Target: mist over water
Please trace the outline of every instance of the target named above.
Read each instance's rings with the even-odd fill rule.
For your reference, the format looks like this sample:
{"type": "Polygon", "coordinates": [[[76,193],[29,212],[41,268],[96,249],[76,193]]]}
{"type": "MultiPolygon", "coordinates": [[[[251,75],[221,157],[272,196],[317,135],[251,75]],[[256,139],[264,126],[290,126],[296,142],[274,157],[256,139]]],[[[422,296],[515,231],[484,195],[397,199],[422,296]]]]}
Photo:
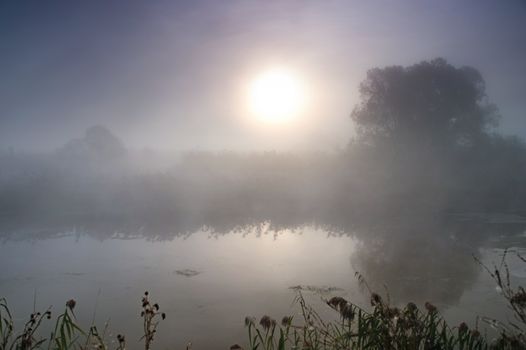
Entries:
{"type": "MultiPolygon", "coordinates": [[[[396,66],[370,70],[360,89],[362,101],[351,114],[358,130],[345,149],[332,152],[281,153],[277,152],[173,152],[129,149],[117,135],[104,126],[94,126],[51,153],[19,153],[8,150],[0,154],[0,263],[10,269],[0,276],[0,289],[24,313],[36,290],[39,303],[60,303],[74,295],[87,313],[96,304],[98,317],[115,317],[118,325],[134,330],[135,305],[145,289],[156,293],[170,316],[173,332],[162,337],[162,344],[183,344],[187,340],[206,346],[218,343],[227,346],[243,336],[242,323],[244,315],[270,313],[279,318],[289,307],[296,288],[304,291],[317,303],[320,295],[344,295],[367,306],[367,288],[387,294],[393,304],[435,302],[448,318],[456,322],[484,313],[497,318],[505,314],[494,287],[474,259],[490,262],[499,258],[503,248],[523,249],[526,235],[526,147],[521,138],[500,135],[495,128],[500,118],[497,108],[488,101],[481,74],[469,67],[455,68],[441,58],[407,67],[396,66]],[[359,283],[356,272],[367,282],[359,283]]],[[[512,264],[512,274],[521,280],[526,276],[520,264],[512,264]]]]}

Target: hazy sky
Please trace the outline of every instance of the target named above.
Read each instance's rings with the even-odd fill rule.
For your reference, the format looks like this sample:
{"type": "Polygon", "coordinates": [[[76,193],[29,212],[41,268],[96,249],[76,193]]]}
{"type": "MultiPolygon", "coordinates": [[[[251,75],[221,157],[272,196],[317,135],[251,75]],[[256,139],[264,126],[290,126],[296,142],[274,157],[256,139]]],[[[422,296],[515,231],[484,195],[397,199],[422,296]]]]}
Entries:
{"type": "Polygon", "coordinates": [[[0,2],[0,149],[12,146],[16,149],[53,149],[96,123],[106,125],[132,147],[190,149],[283,150],[312,148],[331,149],[345,145],[353,129],[348,116],[358,99],[357,88],[368,68],[397,64],[406,65],[441,56],[455,65],[471,65],[479,69],[485,77],[489,96],[499,106],[504,117],[501,124],[502,132],[526,135],[526,1],[424,1],[307,1],[143,1],[37,1],[12,0],[0,2]],[[286,67],[297,73],[312,93],[308,111],[294,122],[286,125],[265,125],[246,115],[245,100],[247,86],[261,71],[274,66],[286,67]]]}

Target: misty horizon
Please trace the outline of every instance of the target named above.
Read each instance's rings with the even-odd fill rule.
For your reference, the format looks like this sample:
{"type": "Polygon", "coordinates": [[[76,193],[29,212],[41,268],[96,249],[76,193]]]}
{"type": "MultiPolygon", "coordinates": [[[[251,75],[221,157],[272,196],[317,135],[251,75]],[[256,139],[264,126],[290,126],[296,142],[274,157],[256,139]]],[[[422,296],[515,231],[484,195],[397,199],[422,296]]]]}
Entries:
{"type": "Polygon", "coordinates": [[[526,3],[522,1],[347,1],[343,0],[223,1],[28,1],[0,2],[0,267],[0,349],[165,349],[396,349],[526,349],[526,197],[526,3]],[[66,308],[47,313],[47,304],[66,308]]]}
{"type": "Polygon", "coordinates": [[[94,2],[73,5],[61,2],[46,4],[4,3],[0,8],[1,37],[4,45],[0,102],[0,149],[12,148],[22,151],[52,151],[93,125],[104,125],[121,138],[128,147],[173,150],[273,150],[280,151],[341,149],[345,147],[355,127],[348,117],[359,100],[358,87],[369,69],[394,65],[405,66],[441,56],[456,66],[468,65],[480,70],[485,79],[489,97],[500,109],[503,116],[499,132],[526,136],[524,120],[526,49],[521,35],[526,9],[522,2],[514,1],[498,4],[490,1],[446,2],[425,5],[413,0],[398,4],[382,2],[364,4],[357,2],[274,2],[266,4],[234,1],[222,4],[200,0],[192,5],[160,1],[155,5],[132,1],[124,11],[119,5],[94,2]],[[275,65],[296,71],[317,96],[303,117],[286,128],[254,123],[244,106],[247,86],[258,73],[275,65]],[[408,39],[414,49],[408,49],[408,39]]]}

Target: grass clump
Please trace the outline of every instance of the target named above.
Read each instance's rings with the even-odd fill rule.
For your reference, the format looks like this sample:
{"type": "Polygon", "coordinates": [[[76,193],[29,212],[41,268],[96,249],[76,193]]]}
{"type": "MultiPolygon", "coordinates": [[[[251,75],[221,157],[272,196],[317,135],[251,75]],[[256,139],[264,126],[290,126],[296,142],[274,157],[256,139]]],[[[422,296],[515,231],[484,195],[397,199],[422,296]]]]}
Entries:
{"type": "MultiPolygon", "coordinates": [[[[512,284],[507,259],[509,252],[506,248],[499,264],[493,264],[491,267],[486,265],[476,258],[477,262],[484,268],[493,279],[496,284],[496,289],[503,297],[506,301],[508,307],[512,312],[514,320],[504,323],[494,319],[484,318],[486,322],[499,331],[500,335],[496,342],[496,347],[508,349],[526,349],[526,290],[521,286],[516,287],[512,284]]],[[[526,258],[516,251],[515,255],[522,263],[526,263],[526,258]]]]}
{"type": "MultiPolygon", "coordinates": [[[[292,350],[296,349],[313,350],[374,349],[457,350],[509,349],[514,350],[526,349],[526,290],[521,286],[514,287],[511,281],[507,259],[508,252],[506,249],[499,264],[488,267],[475,257],[476,261],[488,272],[495,282],[497,291],[504,297],[515,320],[506,323],[484,317],[480,318],[499,333],[491,342],[479,332],[478,325],[472,329],[464,322],[457,326],[449,326],[435,306],[427,301],[421,308],[411,302],[401,308],[391,306],[388,297],[386,302],[380,295],[372,292],[361,275],[357,274],[359,282],[369,290],[371,307],[369,311],[341,297],[333,297],[324,301],[337,315],[335,320],[325,321],[312,306],[308,305],[299,290],[295,301],[300,307],[300,316],[298,321],[293,323],[293,317],[284,317],[280,325],[268,316],[263,316],[258,325],[254,318],[247,318],[245,323],[248,329],[248,350],[292,350]]],[[[518,258],[526,264],[526,258],[516,252],[518,258]]],[[[244,349],[236,344],[231,349],[244,349]]]]}
{"type": "MultiPolygon", "coordinates": [[[[18,333],[15,330],[12,314],[4,297],[0,301],[0,350],[33,350],[37,349],[58,350],[91,350],[95,349],[110,350],[106,336],[108,324],[101,330],[93,323],[86,332],[77,322],[74,310],[76,302],[73,298],[66,302],[64,311],[56,317],[54,328],[49,337],[42,336],[39,332],[44,321],[52,319],[51,307],[42,313],[36,312],[31,314],[28,321],[24,325],[22,331],[18,333]]],[[[150,350],[160,319],[164,320],[167,316],[160,309],[158,303],[150,303],[147,291],[142,299],[142,310],[141,315],[143,319],[144,333],[140,340],[144,342],[144,350],[150,350]]],[[[118,334],[116,350],[126,350],[126,341],[124,335],[118,334]]]]}
{"type": "Polygon", "coordinates": [[[50,320],[52,315],[50,309],[42,313],[38,312],[30,314],[29,320],[25,322],[21,333],[15,333],[13,319],[5,297],[0,300],[0,350],[30,350],[43,348],[45,343],[47,343],[47,349],[71,349],[78,340],[78,335],[84,335],[88,341],[92,339],[92,331],[86,334],[77,324],[73,309],[77,303],[72,299],[66,302],[65,311],[56,318],[55,326],[49,338],[41,337],[38,332],[42,324],[46,320],[50,320]]]}
{"type": "MultiPolygon", "coordinates": [[[[370,349],[488,349],[489,347],[485,339],[477,329],[470,330],[465,323],[453,328],[449,327],[433,304],[427,302],[421,310],[413,303],[409,303],[403,308],[392,307],[377,294],[371,293],[372,311],[367,311],[341,297],[334,297],[325,301],[327,305],[337,313],[338,319],[334,321],[325,321],[314,308],[307,304],[300,291],[295,300],[300,308],[300,319],[296,324],[290,316],[284,317],[280,325],[268,316],[263,316],[258,325],[253,318],[246,318],[249,339],[248,350],[275,350],[297,349],[314,350],[370,349]]],[[[241,349],[240,345],[235,345],[230,349],[241,349]]]]}

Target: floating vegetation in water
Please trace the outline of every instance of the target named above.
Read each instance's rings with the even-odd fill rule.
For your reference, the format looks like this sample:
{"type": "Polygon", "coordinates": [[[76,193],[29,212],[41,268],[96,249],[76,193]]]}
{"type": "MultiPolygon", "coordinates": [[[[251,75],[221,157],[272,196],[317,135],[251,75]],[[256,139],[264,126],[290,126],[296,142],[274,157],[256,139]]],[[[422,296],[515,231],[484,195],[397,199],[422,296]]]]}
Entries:
{"type": "Polygon", "coordinates": [[[338,287],[330,286],[325,286],[305,285],[295,285],[297,286],[292,286],[288,288],[297,292],[300,291],[306,291],[315,293],[320,294],[327,294],[329,293],[343,291],[343,289],[338,287]]]}
{"type": "Polygon", "coordinates": [[[63,274],[63,275],[70,276],[83,276],[87,274],[83,272],[66,272],[64,273],[63,274]]]}
{"type": "Polygon", "coordinates": [[[202,273],[199,271],[194,270],[190,269],[183,269],[181,270],[175,270],[174,273],[187,277],[193,277],[200,274],[202,273]]]}

